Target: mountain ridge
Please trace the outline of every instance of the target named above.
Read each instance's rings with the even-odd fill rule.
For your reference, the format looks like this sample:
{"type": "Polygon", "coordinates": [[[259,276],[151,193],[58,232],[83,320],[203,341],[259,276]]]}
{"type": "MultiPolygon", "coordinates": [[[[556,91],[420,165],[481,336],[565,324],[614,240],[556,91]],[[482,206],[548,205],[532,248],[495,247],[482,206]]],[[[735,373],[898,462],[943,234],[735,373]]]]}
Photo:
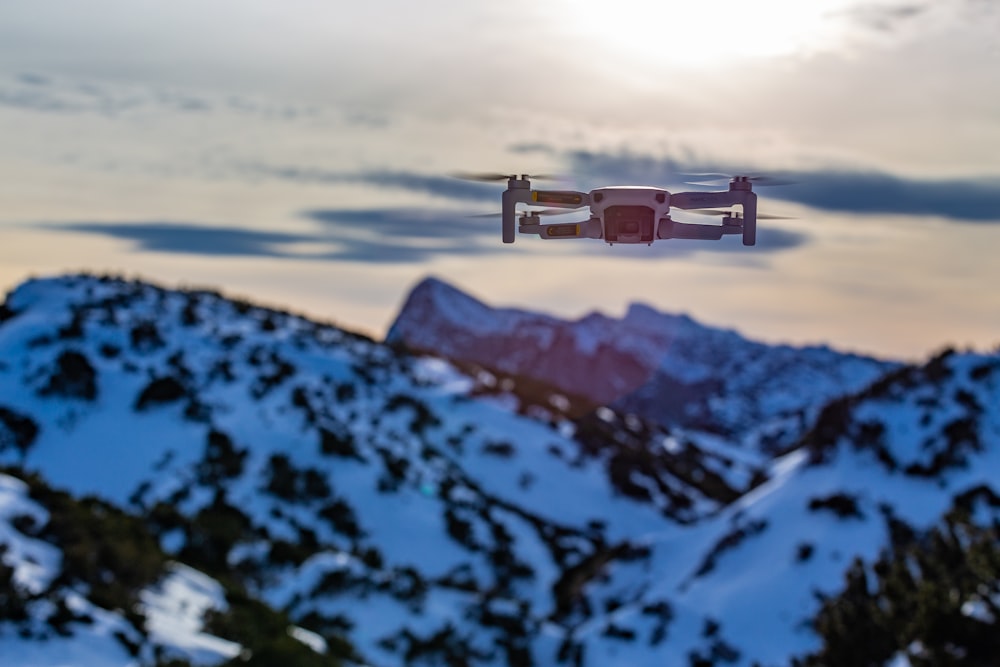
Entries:
{"type": "MultiPolygon", "coordinates": [[[[996,354],[946,352],[923,364],[894,366],[858,391],[818,403],[778,454],[747,446],[741,438],[661,423],[609,404],[575,415],[564,398],[510,375],[463,369],[437,356],[416,356],[336,328],[209,293],[168,290],[150,284],[89,276],[69,276],[28,282],[7,299],[10,315],[0,326],[0,463],[17,476],[33,474],[79,499],[91,494],[146,526],[164,556],[212,577],[224,572],[258,603],[275,611],[283,638],[290,623],[312,633],[328,647],[317,665],[339,659],[381,667],[409,664],[504,665],[814,665],[840,644],[829,620],[841,595],[857,595],[855,561],[871,569],[899,536],[931,530],[948,512],[969,506],[979,527],[998,519],[994,479],[1000,467],[1000,382],[996,354]]],[[[920,664],[922,651],[936,651],[933,638],[891,631],[888,656],[870,664],[920,664]]],[[[34,531],[27,522],[0,521],[0,544],[21,544],[34,531]]],[[[0,655],[10,648],[24,622],[0,618],[0,655]]],[[[972,612],[993,599],[959,585],[954,596],[972,612]]],[[[219,635],[262,657],[264,649],[230,632],[219,635]]],[[[70,620],[66,646],[88,633],[87,624],[70,620]]],[[[0,555],[5,567],[23,568],[28,562],[7,552],[0,555]]],[[[148,623],[132,638],[152,652],[148,623]]],[[[102,666],[134,664],[121,649],[102,666]]],[[[56,656],[39,649],[35,665],[57,665],[56,656]]],[[[230,606],[242,599],[226,589],[230,606]]]]}
{"type": "Polygon", "coordinates": [[[738,431],[764,442],[763,449],[775,450],[790,442],[812,416],[815,405],[858,390],[901,363],[838,352],[827,346],[768,345],[746,339],[734,330],[705,327],[686,315],[664,314],[644,304],[633,303],[620,320],[594,312],[572,322],[525,310],[505,308],[494,309],[437,278],[428,278],[414,286],[387,335],[386,342],[466,363],[539,380],[561,390],[584,395],[599,405],[612,405],[669,426],[691,427],[730,435],[738,431]],[[785,433],[762,433],[756,424],[786,422],[785,433]]]}

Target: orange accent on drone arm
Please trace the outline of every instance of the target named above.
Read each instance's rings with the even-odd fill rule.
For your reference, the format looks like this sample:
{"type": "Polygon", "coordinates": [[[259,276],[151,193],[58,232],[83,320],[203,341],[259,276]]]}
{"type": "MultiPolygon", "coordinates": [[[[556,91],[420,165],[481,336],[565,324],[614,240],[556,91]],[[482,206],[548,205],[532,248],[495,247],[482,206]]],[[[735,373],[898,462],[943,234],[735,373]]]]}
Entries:
{"type": "Polygon", "coordinates": [[[569,191],[532,191],[532,201],[541,204],[545,204],[571,206],[582,206],[584,203],[584,198],[582,193],[569,191]]]}

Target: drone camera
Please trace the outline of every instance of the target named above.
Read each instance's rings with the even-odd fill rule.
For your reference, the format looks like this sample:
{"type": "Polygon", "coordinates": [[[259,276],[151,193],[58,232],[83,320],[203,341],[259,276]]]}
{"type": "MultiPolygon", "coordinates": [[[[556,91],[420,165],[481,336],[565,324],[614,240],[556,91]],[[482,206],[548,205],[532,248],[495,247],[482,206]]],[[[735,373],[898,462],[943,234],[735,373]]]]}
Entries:
{"type": "Polygon", "coordinates": [[[610,243],[618,242],[627,243],[651,243],[654,239],[654,209],[645,206],[629,205],[611,206],[604,210],[605,234],[605,240],[610,243]]]}

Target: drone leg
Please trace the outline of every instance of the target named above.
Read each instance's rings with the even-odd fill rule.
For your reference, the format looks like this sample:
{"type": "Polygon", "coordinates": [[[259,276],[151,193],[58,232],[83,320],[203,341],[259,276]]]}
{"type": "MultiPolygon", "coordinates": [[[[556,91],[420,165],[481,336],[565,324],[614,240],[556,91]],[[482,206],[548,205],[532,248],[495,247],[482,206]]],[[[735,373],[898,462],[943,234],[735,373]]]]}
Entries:
{"type": "Polygon", "coordinates": [[[757,195],[748,191],[743,201],[743,211],[744,215],[743,228],[743,246],[754,246],[756,241],[757,195]]]}
{"type": "Polygon", "coordinates": [[[516,231],[516,204],[521,203],[529,203],[531,199],[530,183],[525,175],[521,177],[511,176],[508,180],[508,186],[502,195],[502,237],[504,243],[514,243],[516,231]]]}
{"type": "Polygon", "coordinates": [[[515,239],[516,219],[516,211],[515,211],[517,200],[515,192],[509,189],[502,194],[502,235],[503,243],[514,243],[515,239]]]}

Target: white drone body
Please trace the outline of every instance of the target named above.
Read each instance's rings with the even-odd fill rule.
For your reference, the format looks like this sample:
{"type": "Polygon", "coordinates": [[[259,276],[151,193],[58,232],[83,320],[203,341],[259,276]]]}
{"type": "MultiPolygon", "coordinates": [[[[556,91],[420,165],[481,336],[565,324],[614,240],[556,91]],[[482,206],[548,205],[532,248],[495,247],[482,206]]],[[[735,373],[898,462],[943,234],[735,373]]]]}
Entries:
{"type": "Polygon", "coordinates": [[[744,246],[753,246],[756,242],[757,199],[749,178],[744,176],[733,177],[727,191],[671,193],[665,189],[641,186],[619,186],[594,189],[588,193],[565,190],[532,190],[528,175],[508,177],[508,186],[502,197],[503,243],[514,243],[516,230],[523,234],[537,235],[544,239],[561,239],[584,238],[602,239],[609,244],[652,244],[655,240],[672,239],[720,240],[724,235],[741,234],[744,246]],[[670,215],[671,208],[722,215],[722,225],[716,225],[674,222],[670,215]],[[578,222],[547,224],[540,223],[540,215],[557,214],[585,207],[590,207],[590,218],[578,222]],[[524,210],[518,217],[517,204],[553,207],[543,211],[524,210]],[[742,210],[698,211],[712,207],[728,207],[739,206],[742,210]]]}

